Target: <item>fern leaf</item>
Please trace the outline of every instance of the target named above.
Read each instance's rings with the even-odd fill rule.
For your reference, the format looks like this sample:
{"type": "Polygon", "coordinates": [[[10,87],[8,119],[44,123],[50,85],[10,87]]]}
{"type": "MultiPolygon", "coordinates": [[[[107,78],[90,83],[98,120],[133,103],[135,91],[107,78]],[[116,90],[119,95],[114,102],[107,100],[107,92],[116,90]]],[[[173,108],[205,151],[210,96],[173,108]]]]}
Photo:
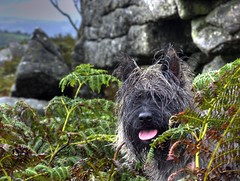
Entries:
{"type": "Polygon", "coordinates": [[[37,172],[32,168],[27,168],[25,171],[26,175],[28,176],[32,176],[37,175],[37,172]]]}
{"type": "MultiPolygon", "coordinates": [[[[84,84],[88,85],[91,89],[92,91],[96,91],[99,93],[102,86],[104,85],[108,86],[110,82],[115,82],[120,85],[120,81],[116,78],[110,75],[108,75],[106,70],[98,69],[93,68],[93,66],[89,64],[81,64],[75,68],[75,71],[66,76],[61,80],[59,85],[60,85],[62,92],[63,92],[66,87],[66,86],[70,85],[72,87],[78,86],[78,89],[76,90],[80,90],[83,84],[84,84]]],[[[76,95],[78,93],[77,91],[76,95]]]]}
{"type": "Polygon", "coordinates": [[[106,141],[112,143],[114,143],[116,139],[116,136],[115,135],[99,134],[93,134],[89,136],[83,141],[75,143],[73,144],[83,144],[91,142],[100,141],[106,141]]]}
{"type": "Polygon", "coordinates": [[[68,167],[56,167],[52,169],[51,168],[50,176],[53,180],[57,180],[61,181],[61,180],[63,181],[67,179],[68,177],[69,179],[70,173],[69,175],[68,167]]]}
{"type": "Polygon", "coordinates": [[[214,82],[219,80],[223,74],[227,74],[234,70],[236,67],[240,65],[240,58],[231,63],[229,63],[224,66],[220,69],[215,71],[211,71],[204,74],[201,74],[196,77],[195,78],[193,82],[193,87],[195,91],[196,92],[200,90],[206,90],[208,86],[211,82],[214,82]]]}
{"type": "Polygon", "coordinates": [[[198,130],[191,129],[196,139],[196,143],[201,143],[200,152],[202,152],[201,157],[207,164],[206,168],[202,165],[204,173],[197,173],[201,175],[203,180],[210,180],[213,178],[220,180],[231,180],[234,178],[240,178],[240,170],[239,166],[240,160],[239,156],[240,152],[239,150],[240,110],[240,101],[239,97],[240,83],[240,59],[237,60],[224,66],[220,70],[200,75],[195,78],[193,86],[196,93],[195,100],[197,109],[188,110],[183,114],[178,116],[178,117],[186,127],[199,127],[198,130]]]}

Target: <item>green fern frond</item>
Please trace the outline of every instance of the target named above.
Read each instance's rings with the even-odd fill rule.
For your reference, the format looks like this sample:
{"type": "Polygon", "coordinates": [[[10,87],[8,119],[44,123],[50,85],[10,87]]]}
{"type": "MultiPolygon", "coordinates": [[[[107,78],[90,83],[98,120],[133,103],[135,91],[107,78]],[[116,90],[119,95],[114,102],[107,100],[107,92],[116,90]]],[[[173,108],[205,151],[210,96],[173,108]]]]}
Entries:
{"type": "Polygon", "coordinates": [[[239,154],[240,154],[239,148],[240,116],[240,101],[239,97],[240,83],[240,59],[237,60],[224,66],[219,70],[204,74],[199,76],[194,80],[193,89],[196,93],[195,97],[196,109],[187,110],[184,114],[178,116],[178,117],[186,127],[199,127],[198,131],[193,130],[192,134],[196,140],[196,143],[201,143],[201,147],[199,147],[200,158],[196,159],[198,163],[200,159],[205,160],[207,164],[206,168],[203,168],[204,165],[197,164],[196,166],[206,170],[202,174],[202,180],[210,180],[214,177],[223,180],[240,177],[240,170],[237,166],[240,162],[239,154]]]}
{"type": "Polygon", "coordinates": [[[38,174],[34,169],[28,168],[25,170],[25,172],[28,177],[33,176],[38,174]]]}
{"type": "Polygon", "coordinates": [[[39,155],[34,152],[30,149],[25,146],[21,145],[13,145],[15,146],[5,144],[1,144],[0,147],[2,151],[1,152],[0,159],[0,163],[1,167],[0,174],[1,175],[2,170],[3,172],[2,168],[4,168],[5,172],[9,173],[13,173],[16,171],[18,171],[25,170],[27,167],[34,166],[41,162],[41,161],[44,157],[44,155],[39,155]]]}
{"type": "Polygon", "coordinates": [[[240,57],[238,60],[237,58],[234,62],[224,65],[221,69],[208,72],[204,74],[200,74],[196,77],[195,78],[193,82],[193,87],[195,92],[197,92],[199,90],[207,90],[208,87],[207,87],[211,82],[215,82],[220,80],[223,75],[223,74],[227,74],[233,71],[234,71],[234,69],[240,65],[240,57]]]}
{"type": "Polygon", "coordinates": [[[76,72],[84,76],[93,75],[101,74],[105,74],[108,72],[105,70],[99,69],[95,69],[93,65],[89,64],[82,64],[80,65],[75,68],[75,72],[76,72]]]}
{"type": "Polygon", "coordinates": [[[99,69],[94,69],[92,65],[84,64],[79,66],[70,74],[63,79],[60,84],[62,91],[68,86],[77,88],[74,100],[64,96],[56,97],[50,101],[44,116],[39,116],[37,112],[23,102],[19,102],[13,107],[5,105],[0,105],[0,179],[10,180],[14,179],[27,181],[68,180],[76,178],[70,178],[69,170],[72,170],[77,162],[82,162],[86,160],[85,165],[80,165],[80,172],[76,169],[77,178],[105,180],[125,180],[122,178],[143,178],[134,172],[130,172],[126,169],[118,170],[112,159],[114,154],[112,143],[114,142],[116,125],[115,106],[114,102],[103,99],[92,99],[88,100],[77,97],[82,85],[88,85],[92,91],[100,92],[102,86],[114,85],[121,84],[119,80],[107,74],[107,71],[99,69]],[[27,155],[15,154],[20,153],[18,145],[24,146],[27,155]]]}
{"type": "Polygon", "coordinates": [[[69,172],[69,168],[67,167],[56,167],[52,169],[51,168],[50,174],[50,178],[54,180],[58,180],[61,181],[59,180],[65,181],[68,177],[69,179],[70,174],[69,172]]]}
{"type": "Polygon", "coordinates": [[[89,136],[83,141],[77,142],[72,144],[84,144],[97,141],[106,141],[112,143],[114,143],[116,139],[116,135],[102,134],[93,134],[89,136]]]}
{"type": "Polygon", "coordinates": [[[176,128],[173,128],[169,129],[160,135],[155,139],[154,140],[150,145],[152,148],[156,148],[156,146],[161,144],[167,141],[168,140],[170,139],[168,138],[174,137],[178,137],[178,138],[183,136],[185,134],[190,132],[190,130],[185,128],[186,127],[180,127],[176,128]]]}
{"type": "MultiPolygon", "coordinates": [[[[90,132],[86,130],[89,128],[97,128],[91,132],[97,134],[96,130],[100,130],[97,127],[101,125],[103,128],[103,133],[109,130],[113,130],[113,125],[115,125],[114,104],[112,101],[101,99],[94,99],[88,100],[80,98],[72,99],[65,97],[55,97],[50,103],[46,111],[47,115],[59,117],[65,117],[69,113],[68,119],[66,124],[69,125],[65,128],[68,130],[71,129],[71,131],[80,131],[84,130],[85,133],[90,132]]],[[[53,125],[57,126],[56,129],[60,129],[67,120],[59,119],[57,123],[56,121],[53,125]]]]}
{"type": "Polygon", "coordinates": [[[77,90],[75,94],[75,98],[78,95],[79,91],[84,84],[89,86],[90,87],[92,91],[96,91],[99,93],[102,86],[104,85],[109,86],[110,82],[120,84],[120,81],[116,78],[110,75],[108,75],[106,70],[98,69],[96,69],[92,66],[94,65],[86,64],[81,64],[75,68],[75,71],[66,76],[60,81],[60,85],[62,92],[63,92],[66,87],[66,86],[70,85],[72,87],[78,86],[77,90]]]}
{"type": "Polygon", "coordinates": [[[171,138],[173,142],[173,140],[178,140],[184,137],[186,137],[186,135],[191,133],[191,132],[195,131],[196,128],[194,128],[186,127],[181,125],[177,128],[171,128],[167,130],[163,133],[160,135],[155,139],[153,141],[150,145],[150,149],[148,153],[146,163],[148,163],[153,159],[154,155],[154,151],[157,147],[157,146],[162,144],[171,138]]]}
{"type": "Polygon", "coordinates": [[[43,164],[39,164],[38,166],[32,167],[27,168],[24,172],[16,172],[16,174],[15,174],[17,178],[22,178],[24,177],[26,181],[31,180],[38,181],[40,180],[45,181],[49,180],[50,177],[51,179],[52,180],[61,181],[68,180],[66,179],[70,178],[69,167],[53,167],[55,168],[49,167],[43,164]]]}
{"type": "Polygon", "coordinates": [[[169,129],[153,141],[147,158],[147,162],[151,161],[154,155],[154,150],[158,144],[160,145],[170,138],[173,140],[180,140],[188,149],[189,155],[195,155],[195,167],[199,168],[192,174],[205,181],[210,180],[214,178],[218,180],[231,180],[236,178],[240,178],[240,167],[238,166],[240,163],[239,135],[240,131],[240,101],[239,97],[240,83],[240,58],[235,61],[226,65],[219,70],[200,75],[195,78],[193,85],[193,90],[195,93],[195,107],[191,109],[188,109],[170,119],[170,126],[178,122],[182,123],[177,128],[169,129]]]}

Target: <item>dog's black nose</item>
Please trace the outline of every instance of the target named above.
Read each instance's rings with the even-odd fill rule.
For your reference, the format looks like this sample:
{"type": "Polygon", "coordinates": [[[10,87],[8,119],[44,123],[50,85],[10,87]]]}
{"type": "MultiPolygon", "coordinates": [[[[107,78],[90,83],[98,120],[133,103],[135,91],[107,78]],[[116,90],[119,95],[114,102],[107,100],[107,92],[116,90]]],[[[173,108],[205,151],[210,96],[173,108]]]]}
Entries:
{"type": "Polygon", "coordinates": [[[139,115],[139,120],[143,122],[144,121],[148,121],[148,122],[152,121],[152,113],[150,112],[141,112],[139,115]]]}

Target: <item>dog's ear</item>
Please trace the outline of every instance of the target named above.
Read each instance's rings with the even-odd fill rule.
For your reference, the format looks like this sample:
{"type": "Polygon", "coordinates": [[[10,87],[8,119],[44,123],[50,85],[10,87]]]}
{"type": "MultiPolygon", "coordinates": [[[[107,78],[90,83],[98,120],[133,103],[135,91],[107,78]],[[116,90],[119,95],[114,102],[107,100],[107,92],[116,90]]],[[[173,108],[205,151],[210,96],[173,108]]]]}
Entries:
{"type": "Polygon", "coordinates": [[[120,62],[116,69],[114,70],[113,75],[114,75],[122,81],[125,81],[133,71],[134,69],[138,67],[138,66],[133,58],[132,58],[128,56],[124,56],[120,58],[119,61],[120,62]]]}
{"type": "Polygon", "coordinates": [[[178,78],[182,77],[181,76],[180,73],[181,75],[181,60],[178,56],[174,48],[170,45],[165,51],[164,61],[165,65],[163,65],[162,70],[167,70],[171,72],[178,78]]]}

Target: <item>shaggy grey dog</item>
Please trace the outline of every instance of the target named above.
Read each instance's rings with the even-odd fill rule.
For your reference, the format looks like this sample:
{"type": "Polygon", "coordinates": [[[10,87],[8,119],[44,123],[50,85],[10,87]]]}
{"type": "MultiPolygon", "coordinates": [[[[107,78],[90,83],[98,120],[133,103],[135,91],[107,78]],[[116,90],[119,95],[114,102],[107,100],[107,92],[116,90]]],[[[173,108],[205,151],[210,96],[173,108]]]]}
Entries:
{"type": "MultiPolygon", "coordinates": [[[[119,90],[117,94],[118,113],[119,119],[118,131],[117,138],[118,136],[117,146],[124,144],[122,151],[126,158],[130,162],[140,161],[144,164],[150,147],[149,145],[153,139],[160,135],[169,128],[169,120],[171,116],[180,112],[190,106],[192,101],[190,72],[188,66],[178,57],[174,48],[171,45],[163,51],[163,55],[160,58],[156,59],[154,64],[146,68],[140,68],[132,58],[128,57],[122,59],[121,63],[115,71],[115,75],[123,81],[123,85],[119,90]]],[[[145,164],[144,172],[150,180],[158,181],[165,180],[173,173],[187,165],[190,161],[190,159],[182,157],[177,164],[172,160],[167,160],[167,156],[171,145],[171,139],[155,150],[155,156],[149,164],[145,164]]],[[[183,151],[179,151],[179,155],[183,153],[183,151]]]]}

